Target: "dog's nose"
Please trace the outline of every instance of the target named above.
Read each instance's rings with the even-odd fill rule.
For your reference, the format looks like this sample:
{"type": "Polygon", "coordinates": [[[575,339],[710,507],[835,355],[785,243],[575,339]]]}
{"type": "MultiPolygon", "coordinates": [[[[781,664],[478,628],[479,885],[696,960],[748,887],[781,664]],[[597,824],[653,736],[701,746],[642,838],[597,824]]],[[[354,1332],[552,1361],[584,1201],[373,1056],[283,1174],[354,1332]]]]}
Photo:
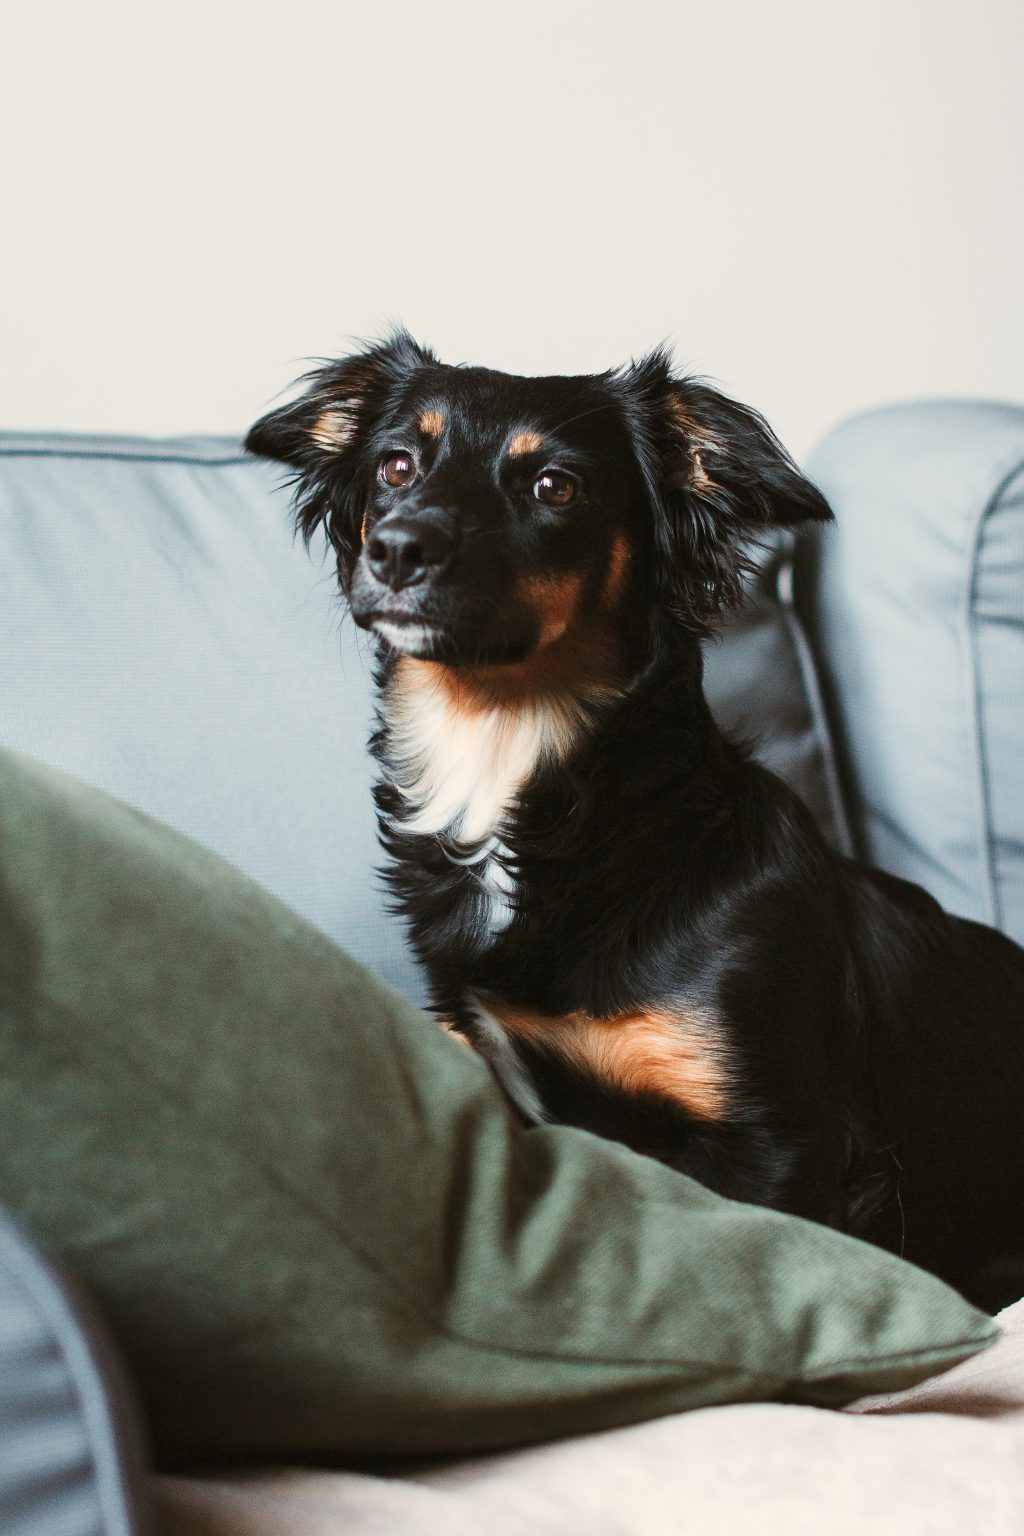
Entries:
{"type": "Polygon", "coordinates": [[[396,591],[421,581],[444,566],[452,555],[455,543],[452,531],[435,519],[422,516],[397,516],[393,514],[382,521],[371,533],[366,543],[366,556],[371,571],[377,580],[396,591]]]}

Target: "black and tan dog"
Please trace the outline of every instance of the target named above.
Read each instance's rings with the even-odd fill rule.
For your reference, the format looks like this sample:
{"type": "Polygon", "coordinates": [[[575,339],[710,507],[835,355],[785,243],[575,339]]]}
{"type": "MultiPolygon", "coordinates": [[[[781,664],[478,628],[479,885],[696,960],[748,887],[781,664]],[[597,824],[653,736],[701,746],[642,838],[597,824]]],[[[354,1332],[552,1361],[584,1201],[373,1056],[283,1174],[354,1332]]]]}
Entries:
{"type": "Polygon", "coordinates": [[[377,798],[391,884],[430,979],[436,1010],[484,1054],[523,1117],[581,1125],[664,1161],[726,1195],[803,1214],[903,1253],[992,1309],[1024,1292],[1024,953],[999,933],[945,914],[922,889],[836,856],[794,793],[718,731],[702,694],[700,641],[741,594],[745,549],[758,532],[831,515],[760,417],[697,380],[674,377],[663,353],[601,376],[522,378],[474,367],[445,367],[404,333],[311,375],[303,396],[255,425],[246,446],[294,469],[301,530],[325,524],[353,616],[379,641],[380,726],[372,744],[384,771],[377,798]]]}

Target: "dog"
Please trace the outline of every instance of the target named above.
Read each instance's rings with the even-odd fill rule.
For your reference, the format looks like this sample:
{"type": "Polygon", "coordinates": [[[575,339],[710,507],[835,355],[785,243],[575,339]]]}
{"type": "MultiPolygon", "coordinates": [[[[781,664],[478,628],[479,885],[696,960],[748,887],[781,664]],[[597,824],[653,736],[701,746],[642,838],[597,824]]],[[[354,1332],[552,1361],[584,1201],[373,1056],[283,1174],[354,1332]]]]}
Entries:
{"type": "Polygon", "coordinates": [[[717,728],[702,692],[702,643],[741,600],[753,544],[776,529],[828,522],[831,510],[759,415],[697,378],[677,376],[664,349],[599,376],[521,378],[477,367],[444,365],[403,331],[309,374],[298,399],[265,415],[247,434],[247,449],[291,468],[298,526],[307,541],[322,524],[336,555],[339,584],[356,623],[374,635],[378,657],[377,804],[391,890],[428,976],[436,1014],[486,1058],[522,1120],[580,1126],[662,1161],[723,1195],[821,1221],[905,1256],[992,1312],[1024,1293],[1024,952],[999,932],[948,914],[921,888],[837,855],[794,792],[717,728]]]}

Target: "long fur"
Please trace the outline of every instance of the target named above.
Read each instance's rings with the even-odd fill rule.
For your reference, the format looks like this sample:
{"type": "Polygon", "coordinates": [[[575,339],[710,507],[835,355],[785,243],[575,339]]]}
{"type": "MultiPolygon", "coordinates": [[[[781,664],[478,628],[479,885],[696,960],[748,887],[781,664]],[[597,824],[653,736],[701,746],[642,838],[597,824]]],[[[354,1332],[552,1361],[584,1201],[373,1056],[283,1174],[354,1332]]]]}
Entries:
{"type": "Polygon", "coordinates": [[[445,367],[403,332],[310,376],[302,397],[255,425],[248,447],[293,469],[302,534],[325,525],[356,620],[377,634],[380,720],[372,745],[382,770],[376,798],[391,890],[429,977],[437,1014],[484,1053],[524,1120],[563,1120],[618,1139],[733,1197],[800,1213],[901,1252],[992,1309],[1024,1292],[1024,953],[999,933],[948,915],[921,889],[837,856],[793,792],[718,730],[702,695],[701,641],[740,600],[752,542],[768,531],[831,515],[760,416],[697,379],[676,377],[663,350],[617,371],[575,379],[519,379],[482,369],[445,367]],[[558,512],[538,501],[545,469],[574,481],[573,504],[558,512]],[[383,482],[378,467],[397,450],[416,463],[415,483],[399,491],[383,482]],[[389,575],[389,553],[400,536],[413,551],[410,580],[389,575]],[[443,530],[443,560],[415,542],[426,525],[443,530]],[[543,442],[534,463],[519,448],[543,442]]]}

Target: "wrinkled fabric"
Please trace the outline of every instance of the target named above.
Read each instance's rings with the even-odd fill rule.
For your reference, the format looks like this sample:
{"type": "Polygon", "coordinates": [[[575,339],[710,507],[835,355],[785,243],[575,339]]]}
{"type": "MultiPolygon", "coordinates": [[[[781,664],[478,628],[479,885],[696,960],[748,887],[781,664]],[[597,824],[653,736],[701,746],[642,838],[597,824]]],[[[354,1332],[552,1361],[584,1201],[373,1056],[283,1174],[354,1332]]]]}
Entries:
{"type": "Polygon", "coordinates": [[[49,767],[0,751],[0,1197],[90,1285],[136,1374],[163,1467],[256,1458],[318,1460],[497,1448],[722,1402],[781,1397],[830,1404],[921,1380],[992,1343],[995,1328],[939,1281],[880,1251],[801,1220],[723,1200],[665,1167],[569,1127],[519,1128],[483,1064],[291,911],[219,858],[158,823],[49,767]]]}

